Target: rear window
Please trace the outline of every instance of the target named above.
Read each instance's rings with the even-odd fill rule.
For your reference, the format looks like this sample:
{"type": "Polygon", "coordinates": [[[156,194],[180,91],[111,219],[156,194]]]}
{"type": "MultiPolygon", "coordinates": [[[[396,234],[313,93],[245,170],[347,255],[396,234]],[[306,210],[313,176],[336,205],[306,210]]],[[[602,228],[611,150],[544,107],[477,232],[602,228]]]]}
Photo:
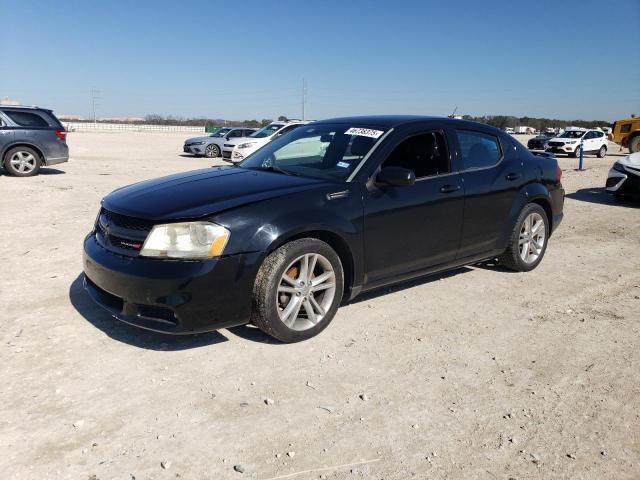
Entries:
{"type": "Polygon", "coordinates": [[[501,148],[497,137],[491,135],[469,130],[456,130],[461,153],[464,170],[471,169],[486,168],[497,164],[500,160],[502,156],[501,148]]]}
{"type": "Polygon", "coordinates": [[[20,126],[27,127],[49,127],[49,124],[39,115],[35,113],[30,112],[26,112],[5,110],[4,113],[15,123],[20,126]]]}

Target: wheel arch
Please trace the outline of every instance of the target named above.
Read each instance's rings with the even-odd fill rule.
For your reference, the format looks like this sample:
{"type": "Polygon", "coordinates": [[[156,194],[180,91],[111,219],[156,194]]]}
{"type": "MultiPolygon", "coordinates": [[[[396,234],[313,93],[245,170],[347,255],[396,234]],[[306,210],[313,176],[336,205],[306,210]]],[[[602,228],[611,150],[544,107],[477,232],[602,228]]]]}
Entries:
{"type": "Polygon", "coordinates": [[[0,164],[3,168],[5,163],[7,153],[14,148],[19,147],[25,147],[29,148],[33,150],[37,153],[40,158],[42,165],[46,165],[46,159],[41,149],[35,145],[27,142],[21,141],[13,143],[4,148],[0,157],[0,164]]]}
{"type": "Polygon", "coordinates": [[[288,233],[279,237],[268,246],[265,252],[265,257],[285,244],[298,239],[307,238],[314,238],[322,241],[328,244],[336,253],[339,257],[343,267],[344,275],[344,287],[343,300],[351,298],[353,289],[355,282],[355,270],[354,255],[352,250],[345,238],[338,233],[334,231],[326,229],[312,229],[301,231],[288,233]]]}

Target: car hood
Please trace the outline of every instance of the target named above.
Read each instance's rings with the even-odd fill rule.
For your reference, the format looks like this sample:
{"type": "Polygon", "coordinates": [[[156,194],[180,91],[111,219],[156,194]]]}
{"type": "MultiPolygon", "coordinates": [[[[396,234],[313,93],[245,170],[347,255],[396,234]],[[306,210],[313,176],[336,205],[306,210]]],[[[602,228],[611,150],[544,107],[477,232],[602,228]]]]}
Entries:
{"type": "Polygon", "coordinates": [[[307,190],[328,183],[322,180],[288,175],[275,172],[244,169],[238,167],[226,166],[193,171],[141,182],[115,190],[103,199],[103,208],[124,215],[153,220],[170,220],[198,218],[215,214],[225,210],[246,204],[307,190]]]}
{"type": "Polygon", "coordinates": [[[568,142],[575,141],[579,141],[582,139],[580,138],[563,138],[555,137],[550,139],[549,140],[549,141],[560,142],[566,143],[568,142]]]}
{"type": "Polygon", "coordinates": [[[259,143],[261,144],[268,143],[270,137],[257,138],[251,137],[239,137],[229,141],[227,143],[235,145],[238,145],[242,143],[253,142],[259,143]]]}
{"type": "Polygon", "coordinates": [[[185,144],[188,144],[196,142],[205,141],[205,142],[210,140],[213,137],[208,136],[204,136],[202,137],[195,137],[185,140],[185,144]]]}

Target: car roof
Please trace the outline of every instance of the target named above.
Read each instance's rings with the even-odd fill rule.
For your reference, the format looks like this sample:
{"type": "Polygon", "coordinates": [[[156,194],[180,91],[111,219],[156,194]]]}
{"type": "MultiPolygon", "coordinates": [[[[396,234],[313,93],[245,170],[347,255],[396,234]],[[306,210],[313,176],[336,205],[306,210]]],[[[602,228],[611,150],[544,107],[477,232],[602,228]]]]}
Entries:
{"type": "Polygon", "coordinates": [[[36,106],[11,105],[0,105],[0,108],[5,109],[29,110],[40,110],[48,112],[52,112],[52,110],[36,106]]]}
{"type": "Polygon", "coordinates": [[[501,130],[487,124],[461,119],[456,119],[448,117],[409,115],[378,115],[374,116],[362,116],[342,117],[322,120],[315,123],[337,123],[366,125],[372,127],[377,127],[386,129],[406,125],[434,121],[451,124],[461,127],[490,129],[501,132],[501,130]]]}

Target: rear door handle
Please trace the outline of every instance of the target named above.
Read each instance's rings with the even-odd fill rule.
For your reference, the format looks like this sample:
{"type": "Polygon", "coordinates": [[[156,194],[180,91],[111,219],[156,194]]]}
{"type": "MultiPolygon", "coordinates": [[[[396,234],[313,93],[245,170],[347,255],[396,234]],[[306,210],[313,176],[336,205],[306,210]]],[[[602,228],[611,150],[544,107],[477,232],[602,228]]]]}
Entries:
{"type": "Polygon", "coordinates": [[[517,173],[510,173],[506,175],[506,179],[509,181],[513,181],[517,180],[521,178],[521,174],[517,173]]]}
{"type": "Polygon", "coordinates": [[[454,185],[448,184],[441,187],[440,190],[443,193],[452,193],[461,189],[460,185],[454,185]]]}

